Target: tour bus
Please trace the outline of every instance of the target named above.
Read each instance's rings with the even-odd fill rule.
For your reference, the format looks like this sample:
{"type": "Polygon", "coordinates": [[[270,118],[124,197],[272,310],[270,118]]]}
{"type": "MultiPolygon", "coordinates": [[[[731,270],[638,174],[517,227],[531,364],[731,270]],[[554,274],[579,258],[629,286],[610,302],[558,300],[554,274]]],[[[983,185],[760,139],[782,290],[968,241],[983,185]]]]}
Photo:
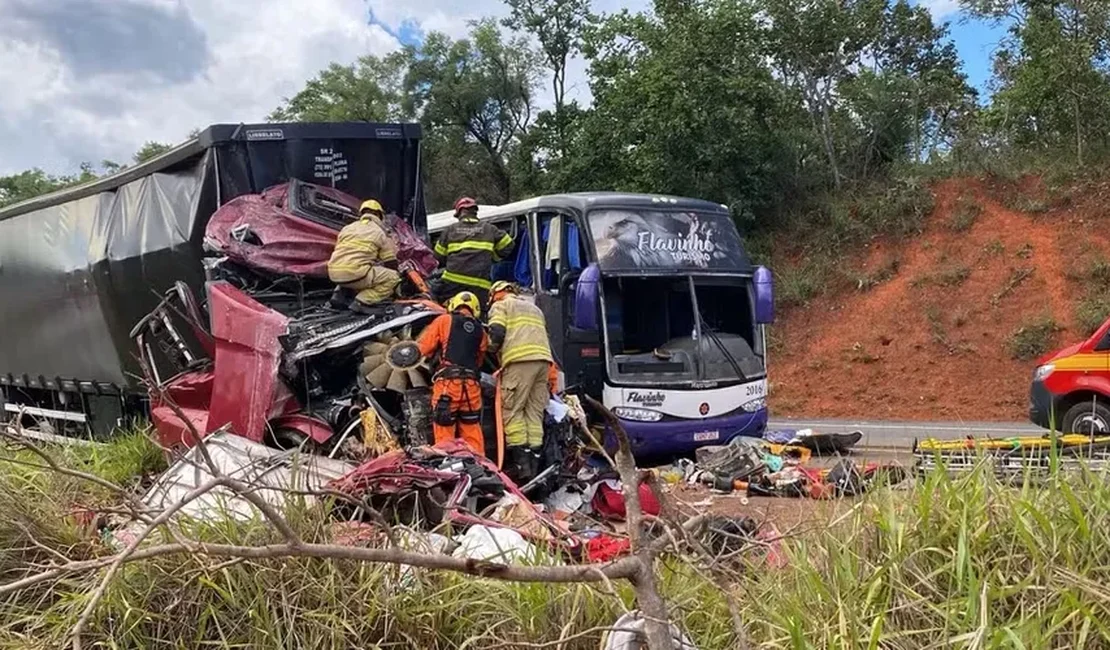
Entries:
{"type": "MultiPolygon", "coordinates": [[[[515,244],[509,258],[494,265],[491,280],[510,280],[531,289],[546,318],[552,350],[562,370],[568,391],[585,393],[599,399],[621,419],[639,457],[685,454],[700,446],[723,443],[739,435],[760,436],[767,425],[767,364],[766,327],[773,319],[771,271],[752,264],[727,207],[707,201],[658,195],[597,192],[542,196],[497,207],[481,206],[478,217],[494,224],[513,237],[515,244]]],[[[432,243],[456,218],[446,211],[427,218],[432,243]]]]}

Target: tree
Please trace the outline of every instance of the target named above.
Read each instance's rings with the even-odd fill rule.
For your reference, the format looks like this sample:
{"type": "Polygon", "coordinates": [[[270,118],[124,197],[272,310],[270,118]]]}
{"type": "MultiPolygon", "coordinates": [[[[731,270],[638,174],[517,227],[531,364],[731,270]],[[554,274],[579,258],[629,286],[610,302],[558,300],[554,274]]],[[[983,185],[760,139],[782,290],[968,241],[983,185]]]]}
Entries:
{"type": "MultiPolygon", "coordinates": [[[[140,164],[156,157],[172,149],[172,145],[162,143],[154,141],[148,141],[134,154],[133,159],[136,164],[140,164]]],[[[119,165],[114,165],[118,169],[119,165]]],[[[106,168],[110,165],[104,165],[106,168]]]]}
{"type": "Polygon", "coordinates": [[[1011,145],[1024,150],[1073,149],[1077,165],[1084,164],[1088,146],[1093,141],[1106,148],[1106,132],[1110,124],[1110,4],[1085,0],[1066,0],[1050,3],[1033,0],[964,0],[963,7],[973,15],[1009,25],[1008,34],[994,59],[994,83],[996,89],[988,115],[988,125],[1011,145]]]}
{"type": "Polygon", "coordinates": [[[855,171],[864,178],[896,161],[907,160],[919,161],[923,155],[951,145],[962,126],[961,118],[976,111],[976,91],[968,85],[953,43],[949,40],[947,27],[935,25],[929,12],[922,7],[909,5],[905,0],[898,0],[892,4],[883,3],[881,16],[874,39],[863,50],[863,60],[870,63],[841,81],[844,109],[859,117],[860,140],[855,148],[855,171]]]}
{"type": "Polygon", "coordinates": [[[585,31],[593,20],[588,0],[507,0],[510,10],[510,16],[502,22],[514,30],[530,33],[538,40],[545,63],[552,72],[552,86],[554,106],[553,125],[557,137],[556,146],[560,155],[565,157],[567,144],[566,75],[570,58],[581,52],[585,31]]]}
{"type": "MultiPolygon", "coordinates": [[[[493,180],[488,199],[503,203],[511,199],[513,185],[508,160],[512,150],[532,122],[533,96],[538,67],[537,57],[527,42],[518,38],[505,41],[493,20],[475,23],[469,38],[455,41],[440,33],[430,33],[421,46],[408,46],[405,50],[409,63],[404,85],[406,109],[431,130],[450,130],[462,138],[464,143],[475,144],[482,157],[456,161],[456,164],[476,164],[483,167],[493,180]]],[[[475,148],[465,147],[471,156],[475,148]]]]}
{"type": "MultiPolygon", "coordinates": [[[[99,177],[99,174],[91,163],[85,162],[80,164],[78,173],[73,175],[55,176],[37,168],[7,176],[0,177],[0,207],[15,204],[39,196],[91,181],[99,177]]],[[[121,167],[110,161],[104,161],[102,165],[108,173],[121,167]]]]}
{"type": "Polygon", "coordinates": [[[385,57],[364,56],[352,65],[331,64],[268,117],[278,121],[420,121],[425,128],[423,159],[428,191],[427,201],[431,209],[447,208],[462,193],[493,202],[506,202],[512,197],[513,175],[509,160],[532,120],[532,95],[538,68],[537,55],[523,39],[504,40],[494,21],[476,22],[469,38],[456,41],[441,33],[429,33],[421,45],[412,45],[385,57]]]}
{"type": "Polygon", "coordinates": [[[817,135],[835,188],[839,189],[847,178],[865,179],[896,160],[915,160],[949,140],[960,113],[975,109],[974,92],[959,69],[959,59],[944,27],[935,26],[927,10],[899,0],[767,0],[772,59],[780,77],[802,98],[813,132],[817,135]]]}
{"type": "Polygon", "coordinates": [[[405,112],[402,101],[402,82],[410,62],[406,53],[398,52],[385,57],[365,56],[346,66],[334,63],[307,82],[305,87],[268,116],[269,121],[306,121],[335,122],[352,121],[387,122],[410,119],[411,115],[405,112]]]}
{"type": "Polygon", "coordinates": [[[65,179],[58,178],[50,175],[38,168],[7,176],[0,177],[0,207],[21,202],[28,199],[60,189],[65,186],[65,179]]]}
{"type": "Polygon", "coordinates": [[[701,2],[657,0],[652,13],[623,13],[605,18],[590,35],[585,52],[591,61],[589,76],[595,106],[578,118],[564,175],[576,189],[610,189],[695,196],[731,205],[737,215],[771,214],[794,177],[795,156],[790,141],[799,114],[766,63],[764,35],[757,19],[759,7],[745,0],[716,0],[701,2]]]}

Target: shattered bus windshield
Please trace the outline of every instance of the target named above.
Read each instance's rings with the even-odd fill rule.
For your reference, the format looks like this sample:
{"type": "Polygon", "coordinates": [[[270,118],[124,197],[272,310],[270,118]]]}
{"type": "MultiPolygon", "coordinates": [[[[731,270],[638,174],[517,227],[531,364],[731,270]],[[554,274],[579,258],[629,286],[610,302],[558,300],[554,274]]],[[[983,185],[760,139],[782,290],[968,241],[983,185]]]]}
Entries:
{"type": "Polygon", "coordinates": [[[591,211],[587,219],[598,257],[599,267],[603,273],[638,271],[677,271],[751,273],[751,266],[734,223],[728,213],[607,208],[591,211]]]}
{"type": "Polygon", "coordinates": [[[673,383],[750,381],[764,376],[763,340],[755,323],[748,279],[740,277],[617,277],[604,280],[607,338],[610,375],[618,383],[673,383]]]}

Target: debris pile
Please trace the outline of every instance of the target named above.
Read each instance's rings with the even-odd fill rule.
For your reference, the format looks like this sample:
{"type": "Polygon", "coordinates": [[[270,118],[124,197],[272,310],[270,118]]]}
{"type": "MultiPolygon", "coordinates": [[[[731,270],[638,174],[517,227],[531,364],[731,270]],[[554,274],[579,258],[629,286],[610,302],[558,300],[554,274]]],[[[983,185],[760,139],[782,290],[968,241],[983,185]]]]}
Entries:
{"type": "Polygon", "coordinates": [[[705,485],[718,492],[743,492],[750,496],[827,498],[857,496],[879,484],[892,485],[906,479],[906,473],[898,463],[856,462],[844,457],[863,436],[858,432],[843,434],[818,434],[805,429],[804,431],[768,431],[762,440],[738,436],[727,445],[700,448],[696,453],[696,462],[681,460],[661,471],[661,478],[670,483],[684,482],[705,485]],[[833,464],[819,466],[810,462],[814,456],[833,456],[833,464]]]}
{"type": "Polygon", "coordinates": [[[472,452],[464,443],[456,442],[436,447],[418,447],[397,451],[369,460],[330,484],[330,490],[346,496],[348,500],[338,513],[345,518],[437,532],[480,526],[491,529],[507,528],[515,531],[530,542],[573,549],[577,542],[550,519],[522,493],[516,485],[489,460],[472,452]]]}

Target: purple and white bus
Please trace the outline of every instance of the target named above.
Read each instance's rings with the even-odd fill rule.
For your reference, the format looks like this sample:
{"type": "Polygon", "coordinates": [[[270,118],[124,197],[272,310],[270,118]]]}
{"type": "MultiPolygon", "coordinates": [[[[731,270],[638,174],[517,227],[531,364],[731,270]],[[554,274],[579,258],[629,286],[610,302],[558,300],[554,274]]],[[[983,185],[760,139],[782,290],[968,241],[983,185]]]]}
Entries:
{"type": "MultiPolygon", "coordinates": [[[[512,256],[494,267],[492,280],[509,280],[533,289],[547,320],[551,343],[570,392],[582,392],[598,398],[622,420],[639,457],[687,454],[698,446],[723,443],[739,435],[761,436],[767,422],[767,355],[765,327],[773,321],[771,271],[752,264],[727,207],[707,201],[658,195],[595,192],[542,196],[502,206],[481,208],[478,216],[508,231],[517,243],[512,256]]],[[[429,216],[429,231],[433,238],[454,220],[448,212],[429,216]]]]}

